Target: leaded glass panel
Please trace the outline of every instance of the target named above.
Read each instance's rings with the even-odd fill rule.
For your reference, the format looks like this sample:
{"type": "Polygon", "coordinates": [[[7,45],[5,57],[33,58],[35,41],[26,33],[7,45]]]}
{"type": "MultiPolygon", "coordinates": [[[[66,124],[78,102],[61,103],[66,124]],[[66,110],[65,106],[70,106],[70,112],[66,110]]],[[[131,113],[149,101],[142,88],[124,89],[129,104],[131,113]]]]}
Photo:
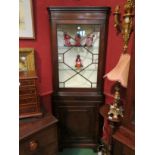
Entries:
{"type": "Polygon", "coordinates": [[[97,80],[98,62],[99,48],[100,30],[100,26],[98,25],[77,25],[73,24],[67,25],[58,25],[57,28],[58,53],[59,73],[59,87],[62,88],[96,88],[97,86],[97,80]]]}

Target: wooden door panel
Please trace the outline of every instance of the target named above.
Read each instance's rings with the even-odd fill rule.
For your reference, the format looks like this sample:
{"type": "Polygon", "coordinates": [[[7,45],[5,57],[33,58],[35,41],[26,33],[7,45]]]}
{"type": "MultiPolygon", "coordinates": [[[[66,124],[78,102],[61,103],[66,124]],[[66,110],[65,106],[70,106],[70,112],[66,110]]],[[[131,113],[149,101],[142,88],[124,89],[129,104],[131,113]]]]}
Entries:
{"type": "Polygon", "coordinates": [[[96,133],[94,128],[96,125],[96,119],[98,119],[94,117],[96,112],[96,107],[91,106],[89,107],[63,107],[59,108],[59,119],[61,120],[60,125],[61,123],[61,128],[63,128],[62,135],[64,137],[68,137],[64,140],[69,141],[76,141],[77,143],[77,139],[79,141],[93,141],[94,136],[95,138],[95,133],[96,133]]]}

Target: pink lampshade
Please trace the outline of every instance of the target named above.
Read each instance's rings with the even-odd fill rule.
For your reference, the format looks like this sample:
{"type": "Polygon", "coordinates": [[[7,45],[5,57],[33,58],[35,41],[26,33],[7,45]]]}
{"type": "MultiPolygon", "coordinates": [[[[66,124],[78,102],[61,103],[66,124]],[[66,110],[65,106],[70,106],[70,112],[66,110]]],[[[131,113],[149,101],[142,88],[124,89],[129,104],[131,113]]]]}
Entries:
{"type": "Polygon", "coordinates": [[[105,75],[104,76],[103,78],[107,77],[108,79],[112,81],[116,81],[120,82],[123,87],[127,87],[128,80],[128,76],[130,63],[130,55],[126,53],[127,54],[121,54],[120,58],[117,64],[110,72],[105,75]]]}

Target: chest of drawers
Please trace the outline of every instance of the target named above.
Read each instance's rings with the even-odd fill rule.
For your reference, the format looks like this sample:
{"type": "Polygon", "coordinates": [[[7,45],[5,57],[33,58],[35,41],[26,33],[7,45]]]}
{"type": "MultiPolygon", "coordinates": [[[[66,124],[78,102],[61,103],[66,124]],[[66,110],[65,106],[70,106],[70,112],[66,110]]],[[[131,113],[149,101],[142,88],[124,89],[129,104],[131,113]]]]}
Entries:
{"type": "Polygon", "coordinates": [[[57,155],[58,148],[57,135],[57,119],[51,115],[50,115],[34,120],[31,119],[30,121],[28,121],[24,120],[24,122],[20,120],[20,137],[19,142],[20,140],[19,147],[19,154],[22,155],[57,155]]]}
{"type": "Polygon", "coordinates": [[[20,85],[19,88],[19,112],[20,118],[31,117],[36,116],[40,116],[43,114],[40,111],[40,105],[38,97],[37,88],[37,83],[36,85],[37,79],[37,77],[35,72],[31,71],[29,72],[25,72],[27,73],[22,72],[20,73],[19,78],[20,85]]]}

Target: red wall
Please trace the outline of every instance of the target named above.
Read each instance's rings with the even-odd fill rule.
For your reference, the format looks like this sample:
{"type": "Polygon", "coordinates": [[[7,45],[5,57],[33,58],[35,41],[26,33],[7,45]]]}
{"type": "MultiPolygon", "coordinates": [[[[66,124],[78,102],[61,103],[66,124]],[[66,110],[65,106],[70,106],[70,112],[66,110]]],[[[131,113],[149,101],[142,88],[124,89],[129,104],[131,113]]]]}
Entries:
{"type": "MultiPolygon", "coordinates": [[[[115,6],[119,4],[121,6],[121,10],[123,13],[123,6],[126,1],[124,0],[95,0],[97,1],[89,0],[33,0],[34,23],[34,24],[34,27],[36,36],[34,40],[22,39],[19,40],[19,46],[24,48],[25,47],[30,47],[35,49],[36,55],[36,63],[39,79],[39,92],[42,97],[42,101],[47,111],[51,111],[50,102],[50,95],[52,92],[52,73],[53,75],[51,68],[51,58],[50,37],[50,27],[49,18],[48,14],[47,7],[52,6],[110,6],[113,13],[115,6]]],[[[108,42],[107,49],[106,68],[106,72],[110,71],[116,64],[119,58],[120,54],[122,50],[122,37],[119,33],[118,37],[115,30],[113,26],[114,21],[113,20],[113,16],[111,12],[110,17],[109,23],[108,42]]],[[[106,102],[108,103],[112,100],[109,96],[112,83],[107,80],[105,80],[105,84],[103,92],[107,94],[106,98],[106,102]]],[[[130,51],[132,42],[130,39],[129,47],[129,51],[130,51]]]]}

